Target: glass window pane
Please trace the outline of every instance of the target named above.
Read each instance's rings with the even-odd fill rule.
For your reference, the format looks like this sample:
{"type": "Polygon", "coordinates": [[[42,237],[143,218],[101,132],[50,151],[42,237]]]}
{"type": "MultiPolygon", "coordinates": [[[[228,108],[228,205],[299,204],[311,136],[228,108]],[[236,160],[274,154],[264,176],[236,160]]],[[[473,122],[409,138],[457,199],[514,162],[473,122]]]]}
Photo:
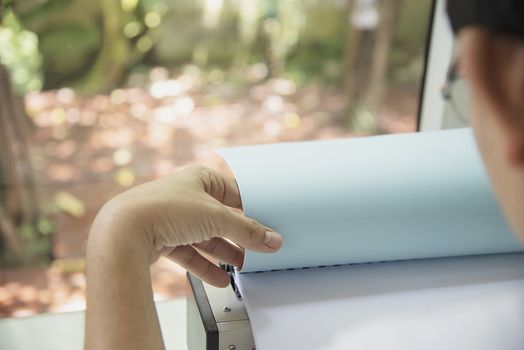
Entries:
{"type": "MultiPolygon", "coordinates": [[[[213,150],[225,146],[289,141],[316,140],[415,131],[426,41],[432,4],[431,0],[307,0],[303,1],[245,0],[133,0],[111,1],[72,0],[68,1],[19,1],[1,12],[0,49],[0,150],[0,246],[1,254],[0,317],[17,316],[83,308],[85,285],[83,273],[85,242],[91,221],[105,201],[129,187],[166,175],[187,164],[200,163],[227,172],[227,168],[213,150]]],[[[186,291],[183,271],[164,260],[152,269],[157,298],[183,295],[186,291]]]]}

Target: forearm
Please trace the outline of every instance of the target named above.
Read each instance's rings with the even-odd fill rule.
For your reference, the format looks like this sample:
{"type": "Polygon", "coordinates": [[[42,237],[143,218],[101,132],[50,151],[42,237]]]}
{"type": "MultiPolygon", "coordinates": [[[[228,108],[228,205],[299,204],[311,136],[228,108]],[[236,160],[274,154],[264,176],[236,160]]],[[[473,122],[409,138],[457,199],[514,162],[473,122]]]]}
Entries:
{"type": "Polygon", "coordinates": [[[163,349],[163,343],[153,298],[149,269],[151,244],[146,237],[131,231],[135,228],[127,227],[125,232],[124,227],[95,221],[88,240],[87,257],[87,308],[85,342],[85,349],[163,349]]]}

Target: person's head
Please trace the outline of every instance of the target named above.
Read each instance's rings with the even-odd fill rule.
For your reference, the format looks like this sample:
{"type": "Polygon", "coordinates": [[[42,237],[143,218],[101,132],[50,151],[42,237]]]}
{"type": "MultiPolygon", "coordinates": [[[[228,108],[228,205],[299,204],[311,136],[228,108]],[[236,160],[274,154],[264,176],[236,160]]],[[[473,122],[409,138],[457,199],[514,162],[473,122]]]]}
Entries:
{"type": "Polygon", "coordinates": [[[458,47],[458,68],[460,73],[469,83],[471,94],[470,120],[480,152],[486,167],[496,195],[504,213],[514,231],[524,243],[524,0],[448,0],[448,12],[452,27],[456,35],[458,47]]]}

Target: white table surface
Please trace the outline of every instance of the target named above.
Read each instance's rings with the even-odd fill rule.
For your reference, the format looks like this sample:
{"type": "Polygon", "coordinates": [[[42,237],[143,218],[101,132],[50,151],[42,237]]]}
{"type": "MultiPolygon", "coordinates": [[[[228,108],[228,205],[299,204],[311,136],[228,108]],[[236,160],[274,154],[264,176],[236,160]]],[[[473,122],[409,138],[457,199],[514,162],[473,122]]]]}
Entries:
{"type": "MultiPolygon", "coordinates": [[[[0,320],[0,350],[30,350],[35,349],[42,350],[61,349],[74,350],[83,348],[84,330],[84,312],[74,312],[51,314],[45,314],[27,317],[4,319],[0,320]]],[[[165,344],[167,349],[187,349],[186,342],[186,298],[180,298],[156,303],[165,344]]]]}

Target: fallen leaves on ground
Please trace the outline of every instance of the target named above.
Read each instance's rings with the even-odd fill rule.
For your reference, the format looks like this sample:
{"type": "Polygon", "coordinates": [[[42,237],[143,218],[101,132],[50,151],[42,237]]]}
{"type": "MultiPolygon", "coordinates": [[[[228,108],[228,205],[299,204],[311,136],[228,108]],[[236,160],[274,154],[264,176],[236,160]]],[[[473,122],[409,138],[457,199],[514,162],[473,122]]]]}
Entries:
{"type": "MultiPolygon", "coordinates": [[[[179,167],[197,162],[226,172],[227,167],[214,151],[218,148],[236,145],[350,137],[356,135],[347,129],[345,97],[339,89],[311,85],[300,87],[287,79],[274,79],[250,85],[204,82],[190,75],[169,72],[163,68],[156,68],[151,72],[148,86],[118,89],[107,95],[79,96],[70,88],[31,94],[26,97],[26,108],[36,127],[29,142],[42,208],[51,208],[54,253],[58,260],[46,267],[28,267],[0,271],[0,317],[23,316],[44,312],[58,312],[82,309],[85,305],[85,283],[83,260],[86,238],[90,223],[103,203],[117,193],[137,184],[171,173],[179,167]]],[[[385,132],[403,132],[415,130],[416,89],[391,90],[376,124],[385,132]]],[[[166,298],[185,295],[187,287],[183,270],[165,260],[152,267],[152,277],[156,298],[166,298]]]]}

